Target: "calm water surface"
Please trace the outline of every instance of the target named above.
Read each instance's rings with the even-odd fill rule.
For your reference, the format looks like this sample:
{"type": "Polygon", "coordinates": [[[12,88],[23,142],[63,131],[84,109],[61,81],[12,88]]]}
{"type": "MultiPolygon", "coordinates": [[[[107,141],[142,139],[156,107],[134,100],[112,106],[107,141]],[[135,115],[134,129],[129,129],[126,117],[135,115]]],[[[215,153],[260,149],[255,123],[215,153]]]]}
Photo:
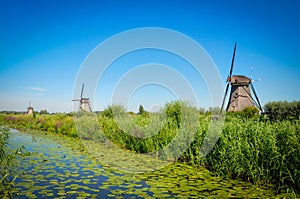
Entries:
{"type": "Polygon", "coordinates": [[[211,175],[207,170],[199,168],[197,169],[187,165],[176,163],[172,164],[161,170],[139,174],[122,173],[106,167],[81,148],[80,140],[49,134],[42,132],[20,132],[12,129],[11,142],[11,147],[15,149],[24,146],[25,148],[24,154],[29,154],[18,158],[15,170],[18,177],[15,183],[14,198],[122,198],[190,198],[205,198],[209,197],[216,198],[233,197],[256,198],[275,197],[272,190],[259,188],[251,184],[240,181],[225,179],[211,175]]]}

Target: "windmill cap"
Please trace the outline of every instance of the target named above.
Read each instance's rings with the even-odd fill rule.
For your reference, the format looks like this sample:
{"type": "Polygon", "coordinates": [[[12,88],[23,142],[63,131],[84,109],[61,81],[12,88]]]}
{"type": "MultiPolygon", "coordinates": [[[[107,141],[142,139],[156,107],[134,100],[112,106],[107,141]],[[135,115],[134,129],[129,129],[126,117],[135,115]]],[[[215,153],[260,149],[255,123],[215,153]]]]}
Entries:
{"type": "Polygon", "coordinates": [[[231,84],[249,84],[251,83],[251,79],[243,75],[233,75],[231,78],[231,84]]]}

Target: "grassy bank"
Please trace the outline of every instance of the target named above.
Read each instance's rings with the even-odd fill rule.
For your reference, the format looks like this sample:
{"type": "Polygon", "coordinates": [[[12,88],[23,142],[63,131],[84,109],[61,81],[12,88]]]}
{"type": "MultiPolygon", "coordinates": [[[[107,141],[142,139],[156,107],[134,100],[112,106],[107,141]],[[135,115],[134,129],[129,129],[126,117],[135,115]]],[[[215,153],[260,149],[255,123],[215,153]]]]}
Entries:
{"type": "Polygon", "coordinates": [[[165,105],[163,115],[147,113],[139,114],[128,114],[120,107],[115,106],[110,107],[100,114],[96,116],[96,124],[95,119],[92,115],[80,113],[74,117],[85,122],[80,123],[81,133],[77,133],[73,114],[37,115],[35,117],[23,115],[0,115],[1,124],[7,124],[15,128],[32,129],[57,133],[85,139],[93,139],[105,142],[106,138],[119,147],[141,153],[157,151],[171,142],[180,131],[180,127],[185,127],[188,137],[180,137],[177,141],[183,148],[192,138],[192,142],[187,147],[184,154],[180,154],[177,148],[165,151],[160,151],[161,155],[169,159],[176,159],[180,156],[178,161],[204,166],[217,174],[234,178],[238,178],[258,184],[270,185],[278,192],[287,192],[294,191],[299,193],[300,187],[300,130],[299,119],[276,121],[269,121],[269,119],[258,115],[252,114],[248,117],[242,114],[227,115],[220,137],[213,149],[204,159],[199,156],[201,145],[210,125],[210,117],[209,113],[204,114],[192,107],[176,102],[165,105]],[[196,128],[191,128],[195,124],[190,124],[184,117],[191,115],[197,112],[198,122],[196,128]]]}

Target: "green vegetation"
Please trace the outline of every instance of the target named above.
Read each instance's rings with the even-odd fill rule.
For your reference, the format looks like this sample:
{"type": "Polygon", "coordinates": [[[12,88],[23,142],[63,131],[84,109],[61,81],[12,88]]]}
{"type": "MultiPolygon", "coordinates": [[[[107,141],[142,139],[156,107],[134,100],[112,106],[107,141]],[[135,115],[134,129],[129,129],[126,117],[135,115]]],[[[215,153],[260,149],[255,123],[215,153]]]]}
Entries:
{"type": "Polygon", "coordinates": [[[265,112],[269,115],[268,116],[271,121],[280,120],[292,120],[299,119],[300,115],[300,101],[286,102],[288,101],[279,101],[277,102],[271,102],[267,103],[264,107],[265,112]]]}
{"type": "MultiPolygon", "coordinates": [[[[210,114],[196,109],[185,103],[177,102],[172,102],[165,105],[162,111],[165,114],[148,113],[140,107],[141,114],[127,114],[122,106],[111,106],[96,116],[98,121],[95,121],[93,115],[82,112],[69,114],[41,115],[37,114],[35,118],[25,115],[0,114],[0,124],[7,124],[15,128],[21,128],[39,130],[51,132],[103,142],[107,142],[107,139],[117,147],[139,153],[157,152],[159,156],[169,160],[173,160],[179,157],[179,161],[194,165],[204,166],[218,175],[250,181],[255,184],[272,186],[277,192],[300,192],[300,137],[299,112],[294,113],[293,108],[289,109],[289,114],[284,114],[278,118],[273,115],[278,112],[272,112],[271,105],[267,104],[265,108],[270,115],[265,116],[259,115],[256,109],[249,108],[239,113],[227,114],[220,138],[211,152],[204,159],[199,156],[202,143],[208,131],[210,124],[210,114]],[[174,149],[165,151],[160,149],[168,145],[180,131],[181,127],[186,130],[188,137],[180,137],[176,142],[187,148],[184,154],[179,154],[180,149],[174,149]],[[187,122],[182,122],[184,117],[193,115],[197,112],[198,122],[196,130],[190,126],[194,125],[187,122]],[[76,125],[80,125],[81,132],[76,132],[76,125]],[[74,123],[74,117],[78,121],[85,121],[74,123]]],[[[290,104],[300,104],[294,102],[290,104]]],[[[290,107],[299,107],[295,105],[290,107]]]]}
{"type": "Polygon", "coordinates": [[[13,151],[8,148],[9,142],[9,135],[10,133],[8,128],[6,128],[0,127],[0,197],[7,198],[11,198],[13,197],[12,192],[12,188],[14,187],[14,183],[17,177],[12,169],[16,156],[21,154],[25,150],[22,147],[18,149],[13,151]]]}
{"type": "Polygon", "coordinates": [[[299,133],[300,131],[299,120],[293,122],[289,121],[285,121],[270,123],[269,121],[265,122],[260,121],[257,119],[246,119],[237,117],[235,118],[230,118],[230,122],[226,122],[221,136],[213,151],[206,159],[207,164],[214,171],[221,175],[225,175],[234,178],[238,177],[255,183],[272,184],[275,186],[278,191],[282,188],[292,188],[299,192],[300,178],[300,137],[299,133]]]}
{"type": "Polygon", "coordinates": [[[70,115],[66,114],[45,115],[45,114],[39,115],[41,114],[36,114],[35,116],[23,114],[1,114],[0,117],[0,125],[6,125],[6,124],[13,128],[18,129],[29,129],[50,132],[57,133],[67,135],[73,137],[77,137],[76,129],[74,124],[74,120],[71,113],[70,115]]]}
{"type": "Polygon", "coordinates": [[[145,113],[144,107],[141,105],[139,106],[139,110],[138,114],[142,114],[145,113]]]}

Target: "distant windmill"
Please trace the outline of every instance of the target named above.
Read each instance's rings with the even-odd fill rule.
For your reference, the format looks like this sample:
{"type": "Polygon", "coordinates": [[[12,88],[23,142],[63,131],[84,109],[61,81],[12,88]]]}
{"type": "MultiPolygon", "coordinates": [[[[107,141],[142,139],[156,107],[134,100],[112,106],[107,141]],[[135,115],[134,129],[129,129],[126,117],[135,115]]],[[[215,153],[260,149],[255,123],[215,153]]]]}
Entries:
{"type": "Polygon", "coordinates": [[[251,79],[243,75],[232,75],[235,58],[236,50],[236,45],[235,43],[234,50],[231,65],[230,71],[227,79],[227,83],[221,109],[222,112],[224,106],[225,100],[227,96],[229,85],[231,85],[231,89],[230,96],[227,106],[226,111],[230,112],[241,111],[245,108],[248,107],[257,107],[261,112],[263,111],[257,95],[253,85],[254,80],[251,79]],[[251,89],[256,99],[257,100],[254,100],[251,94],[251,89]]]}
{"type": "Polygon", "coordinates": [[[27,109],[27,114],[29,115],[33,115],[34,111],[33,107],[31,107],[31,101],[29,101],[29,105],[27,109]]]}
{"type": "Polygon", "coordinates": [[[82,86],[80,98],[74,99],[71,101],[79,101],[79,110],[85,111],[87,112],[91,112],[90,101],[90,99],[88,98],[83,98],[84,84],[82,84],[82,86]]]}

